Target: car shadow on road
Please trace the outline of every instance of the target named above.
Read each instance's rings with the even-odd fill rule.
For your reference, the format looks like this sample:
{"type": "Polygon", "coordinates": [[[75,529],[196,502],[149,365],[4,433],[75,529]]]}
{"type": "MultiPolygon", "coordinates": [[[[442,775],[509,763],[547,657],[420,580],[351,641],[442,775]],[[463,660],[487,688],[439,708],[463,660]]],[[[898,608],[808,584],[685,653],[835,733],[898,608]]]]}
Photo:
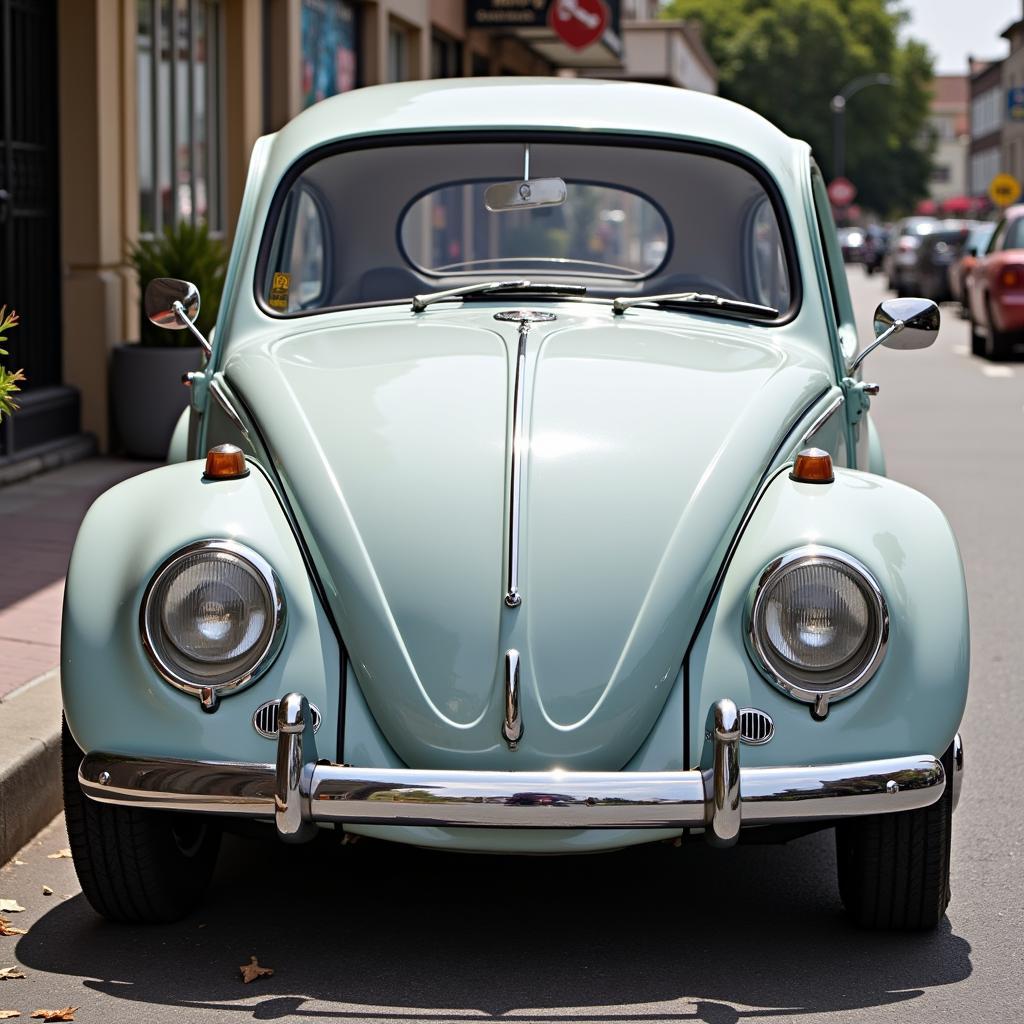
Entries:
{"type": "Polygon", "coordinates": [[[514,858],[433,853],[365,840],[349,846],[326,843],[294,849],[271,842],[229,839],[207,907],[181,923],[163,927],[121,927],[101,922],[81,896],[68,900],[37,922],[16,948],[25,967],[82,978],[81,984],[115,999],[182,1008],[191,1020],[259,1020],[449,1020],[514,1013],[516,1021],[621,1020],[624,1005],[631,1020],[693,1020],[719,1024],[763,1017],[853,1010],[912,1001],[929,988],[960,982],[971,974],[970,945],[945,922],[932,934],[891,934],[862,931],[847,922],[837,901],[832,833],[827,831],[781,847],[745,847],[715,852],[698,843],[678,848],[664,844],[606,855],[565,858],[514,858]],[[252,954],[276,973],[244,987],[237,970],[252,954]]]}

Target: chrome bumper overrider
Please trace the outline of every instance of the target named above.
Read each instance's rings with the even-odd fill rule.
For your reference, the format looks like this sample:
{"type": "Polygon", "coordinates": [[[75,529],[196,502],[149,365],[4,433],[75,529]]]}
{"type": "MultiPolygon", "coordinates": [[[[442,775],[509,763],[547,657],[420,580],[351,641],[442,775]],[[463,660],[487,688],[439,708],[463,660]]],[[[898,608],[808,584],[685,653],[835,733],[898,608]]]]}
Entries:
{"type": "Polygon", "coordinates": [[[728,845],[736,841],[741,825],[799,822],[909,810],[930,805],[941,797],[947,781],[941,761],[929,755],[810,767],[739,768],[739,717],[734,702],[721,699],[710,708],[703,770],[652,772],[483,772],[361,768],[318,761],[307,699],[293,692],[280,701],[277,765],[178,760],[93,753],[83,758],[78,780],[87,796],[106,803],[274,819],[281,839],[300,842],[314,834],[317,822],[505,828],[703,828],[712,844],[728,845]]]}

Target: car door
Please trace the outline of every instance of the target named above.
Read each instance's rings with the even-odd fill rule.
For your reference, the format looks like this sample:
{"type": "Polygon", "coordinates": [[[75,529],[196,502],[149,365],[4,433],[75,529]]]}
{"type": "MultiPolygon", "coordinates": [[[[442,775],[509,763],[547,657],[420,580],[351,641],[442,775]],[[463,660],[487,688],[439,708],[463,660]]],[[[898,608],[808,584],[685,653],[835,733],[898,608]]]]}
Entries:
{"type": "Polygon", "coordinates": [[[1007,233],[1008,219],[1003,217],[998,223],[984,254],[979,254],[974,266],[968,275],[965,286],[970,317],[979,326],[988,327],[987,304],[987,279],[993,268],[994,261],[992,257],[1001,249],[1007,233]]]}

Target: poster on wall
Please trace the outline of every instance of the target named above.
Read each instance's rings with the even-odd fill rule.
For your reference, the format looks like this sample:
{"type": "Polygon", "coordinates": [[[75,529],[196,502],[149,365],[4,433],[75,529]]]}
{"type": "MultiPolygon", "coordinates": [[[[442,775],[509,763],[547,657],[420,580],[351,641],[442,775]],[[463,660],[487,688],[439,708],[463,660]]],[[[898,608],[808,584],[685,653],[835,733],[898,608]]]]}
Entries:
{"type": "Polygon", "coordinates": [[[348,0],[302,0],[301,19],[302,53],[302,82],[303,106],[307,107],[329,96],[356,88],[357,62],[356,15],[354,5],[348,0]]]}

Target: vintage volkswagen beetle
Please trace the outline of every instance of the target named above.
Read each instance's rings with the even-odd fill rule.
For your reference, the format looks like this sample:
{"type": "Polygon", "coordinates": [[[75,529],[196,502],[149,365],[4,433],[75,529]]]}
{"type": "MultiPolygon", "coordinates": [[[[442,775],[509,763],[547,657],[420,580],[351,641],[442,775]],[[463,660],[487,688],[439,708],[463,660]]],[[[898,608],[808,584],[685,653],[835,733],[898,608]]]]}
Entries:
{"type": "MultiPolygon", "coordinates": [[[[84,893],[102,915],[125,921],[171,920],[194,906],[210,876],[221,825],[233,818],[265,820],[288,842],[326,829],[451,850],[532,853],[595,851],[697,835],[719,845],[836,827],[841,897],[856,921],[879,927],[934,927],[947,907],[951,818],[963,766],[958,735],[968,681],[967,611],[961,559],[946,519],[927,497],[887,479],[860,372],[851,305],[825,191],[808,149],[748,110],[713,97],[660,87],[557,79],[394,84],[321,102],[255,146],[213,347],[205,371],[190,375],[191,407],[177,462],[122,483],[97,500],[83,524],[69,570],[63,637],[67,825],[84,893]]],[[[934,304],[905,298],[880,306],[875,333],[897,349],[929,345],[939,328],[934,304]]],[[[146,301],[154,321],[189,330],[200,298],[185,281],[154,282],[146,301]]]]}

